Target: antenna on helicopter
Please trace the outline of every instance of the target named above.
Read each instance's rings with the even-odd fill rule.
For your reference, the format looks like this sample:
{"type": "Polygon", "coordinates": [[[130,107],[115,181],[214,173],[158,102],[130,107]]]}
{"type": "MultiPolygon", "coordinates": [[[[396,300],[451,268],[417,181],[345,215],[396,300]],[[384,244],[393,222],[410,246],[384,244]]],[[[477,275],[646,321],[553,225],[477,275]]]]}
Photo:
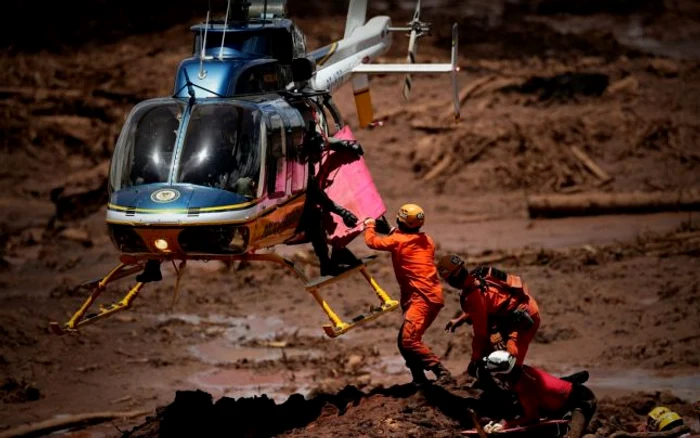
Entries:
{"type": "Polygon", "coordinates": [[[195,93],[193,85],[190,80],[189,76],[186,69],[184,70],[183,71],[185,76],[186,82],[185,86],[186,85],[190,99],[190,103],[194,102],[195,97],[195,93]]]}
{"type": "Polygon", "coordinates": [[[207,73],[204,69],[203,63],[205,55],[206,46],[206,42],[208,31],[210,14],[211,6],[209,2],[209,8],[207,12],[205,26],[204,35],[202,41],[202,45],[200,53],[200,69],[198,75],[199,79],[204,79],[207,73]]]}
{"type": "Polygon", "coordinates": [[[264,5],[262,27],[265,27],[265,23],[267,18],[267,0],[264,0],[264,5]]]}
{"type": "Polygon", "coordinates": [[[231,6],[231,0],[228,0],[226,14],[224,22],[224,27],[222,36],[221,49],[220,47],[219,57],[220,61],[223,57],[223,51],[226,34],[227,27],[230,8],[231,6]]]}

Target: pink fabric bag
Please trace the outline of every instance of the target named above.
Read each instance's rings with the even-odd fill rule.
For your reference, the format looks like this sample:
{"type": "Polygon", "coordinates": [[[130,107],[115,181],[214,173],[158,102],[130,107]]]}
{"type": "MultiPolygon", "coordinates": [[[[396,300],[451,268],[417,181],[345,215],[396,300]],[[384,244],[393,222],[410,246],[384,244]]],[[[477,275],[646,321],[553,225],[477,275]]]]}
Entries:
{"type": "MultiPolygon", "coordinates": [[[[317,175],[322,188],[331,200],[352,212],[359,219],[356,227],[350,228],[346,227],[341,218],[334,214],[324,214],[323,222],[327,237],[328,243],[337,248],[343,248],[362,232],[362,220],[367,217],[378,218],[386,212],[386,208],[362,156],[358,157],[354,152],[343,150],[341,151],[330,151],[325,154],[321,162],[317,175]]],[[[346,125],[334,135],[334,138],[342,140],[356,140],[348,125],[346,125]]]]}

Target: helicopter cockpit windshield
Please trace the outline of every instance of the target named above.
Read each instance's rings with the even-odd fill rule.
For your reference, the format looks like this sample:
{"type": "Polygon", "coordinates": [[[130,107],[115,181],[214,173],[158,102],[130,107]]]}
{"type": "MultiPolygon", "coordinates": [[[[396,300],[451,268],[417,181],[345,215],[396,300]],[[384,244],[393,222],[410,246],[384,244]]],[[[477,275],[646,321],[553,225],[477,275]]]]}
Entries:
{"type": "Polygon", "coordinates": [[[253,187],[257,184],[261,166],[259,129],[259,122],[251,110],[229,103],[222,102],[201,104],[195,106],[190,117],[178,165],[176,182],[212,187],[236,192],[248,197],[255,197],[253,187]]]}
{"type": "Polygon", "coordinates": [[[170,99],[157,99],[142,104],[136,107],[127,120],[117,143],[110,173],[110,189],[115,190],[133,186],[167,182],[171,171],[173,154],[177,140],[177,134],[185,106],[183,102],[170,99]]]}
{"type": "Polygon", "coordinates": [[[127,120],[115,149],[110,174],[110,190],[115,191],[130,187],[158,183],[178,183],[209,187],[235,192],[249,198],[257,197],[261,168],[262,141],[261,134],[261,118],[259,112],[240,103],[219,101],[195,104],[186,120],[187,126],[180,130],[186,103],[176,99],[155,99],[136,106],[127,120]],[[184,137],[179,139],[178,134],[184,137]]]}

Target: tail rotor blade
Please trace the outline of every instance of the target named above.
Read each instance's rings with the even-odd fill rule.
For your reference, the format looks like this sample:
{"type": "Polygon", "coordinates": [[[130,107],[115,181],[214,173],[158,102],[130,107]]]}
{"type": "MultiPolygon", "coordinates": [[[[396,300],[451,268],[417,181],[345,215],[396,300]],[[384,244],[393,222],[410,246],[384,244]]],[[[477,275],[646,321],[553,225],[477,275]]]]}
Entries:
{"type": "MultiPolygon", "coordinates": [[[[418,30],[420,26],[420,10],[421,4],[420,0],[417,0],[416,7],[412,20],[410,24],[412,29],[410,33],[408,49],[407,61],[410,65],[415,63],[418,34],[418,30]]],[[[410,74],[405,75],[403,90],[403,96],[405,101],[408,101],[410,96],[412,85],[412,78],[410,74]]]]}
{"type": "Polygon", "coordinates": [[[457,76],[459,69],[457,65],[458,51],[458,24],[454,22],[452,30],[451,64],[452,68],[452,89],[454,110],[455,120],[460,119],[461,108],[461,104],[459,96],[459,90],[457,80],[457,76]]]}
{"type": "MultiPolygon", "coordinates": [[[[411,64],[415,64],[416,53],[417,39],[417,32],[414,28],[410,34],[409,44],[408,51],[407,59],[407,63],[411,64]]],[[[404,81],[403,92],[404,101],[408,101],[410,96],[412,85],[412,78],[410,74],[406,74],[404,81]]]]}
{"type": "Polygon", "coordinates": [[[420,4],[421,4],[420,0],[417,0],[416,8],[414,12],[413,21],[414,22],[418,22],[420,19],[420,4]]]}

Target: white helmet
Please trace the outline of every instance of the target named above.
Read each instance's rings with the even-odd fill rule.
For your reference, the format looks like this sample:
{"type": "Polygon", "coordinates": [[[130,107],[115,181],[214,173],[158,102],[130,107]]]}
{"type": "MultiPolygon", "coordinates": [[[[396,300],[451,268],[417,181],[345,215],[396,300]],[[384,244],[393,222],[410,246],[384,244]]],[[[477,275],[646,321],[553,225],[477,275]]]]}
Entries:
{"type": "Polygon", "coordinates": [[[492,353],[484,359],[486,370],[494,375],[501,374],[507,374],[511,372],[514,367],[516,361],[515,357],[506,351],[499,350],[492,353]]]}

